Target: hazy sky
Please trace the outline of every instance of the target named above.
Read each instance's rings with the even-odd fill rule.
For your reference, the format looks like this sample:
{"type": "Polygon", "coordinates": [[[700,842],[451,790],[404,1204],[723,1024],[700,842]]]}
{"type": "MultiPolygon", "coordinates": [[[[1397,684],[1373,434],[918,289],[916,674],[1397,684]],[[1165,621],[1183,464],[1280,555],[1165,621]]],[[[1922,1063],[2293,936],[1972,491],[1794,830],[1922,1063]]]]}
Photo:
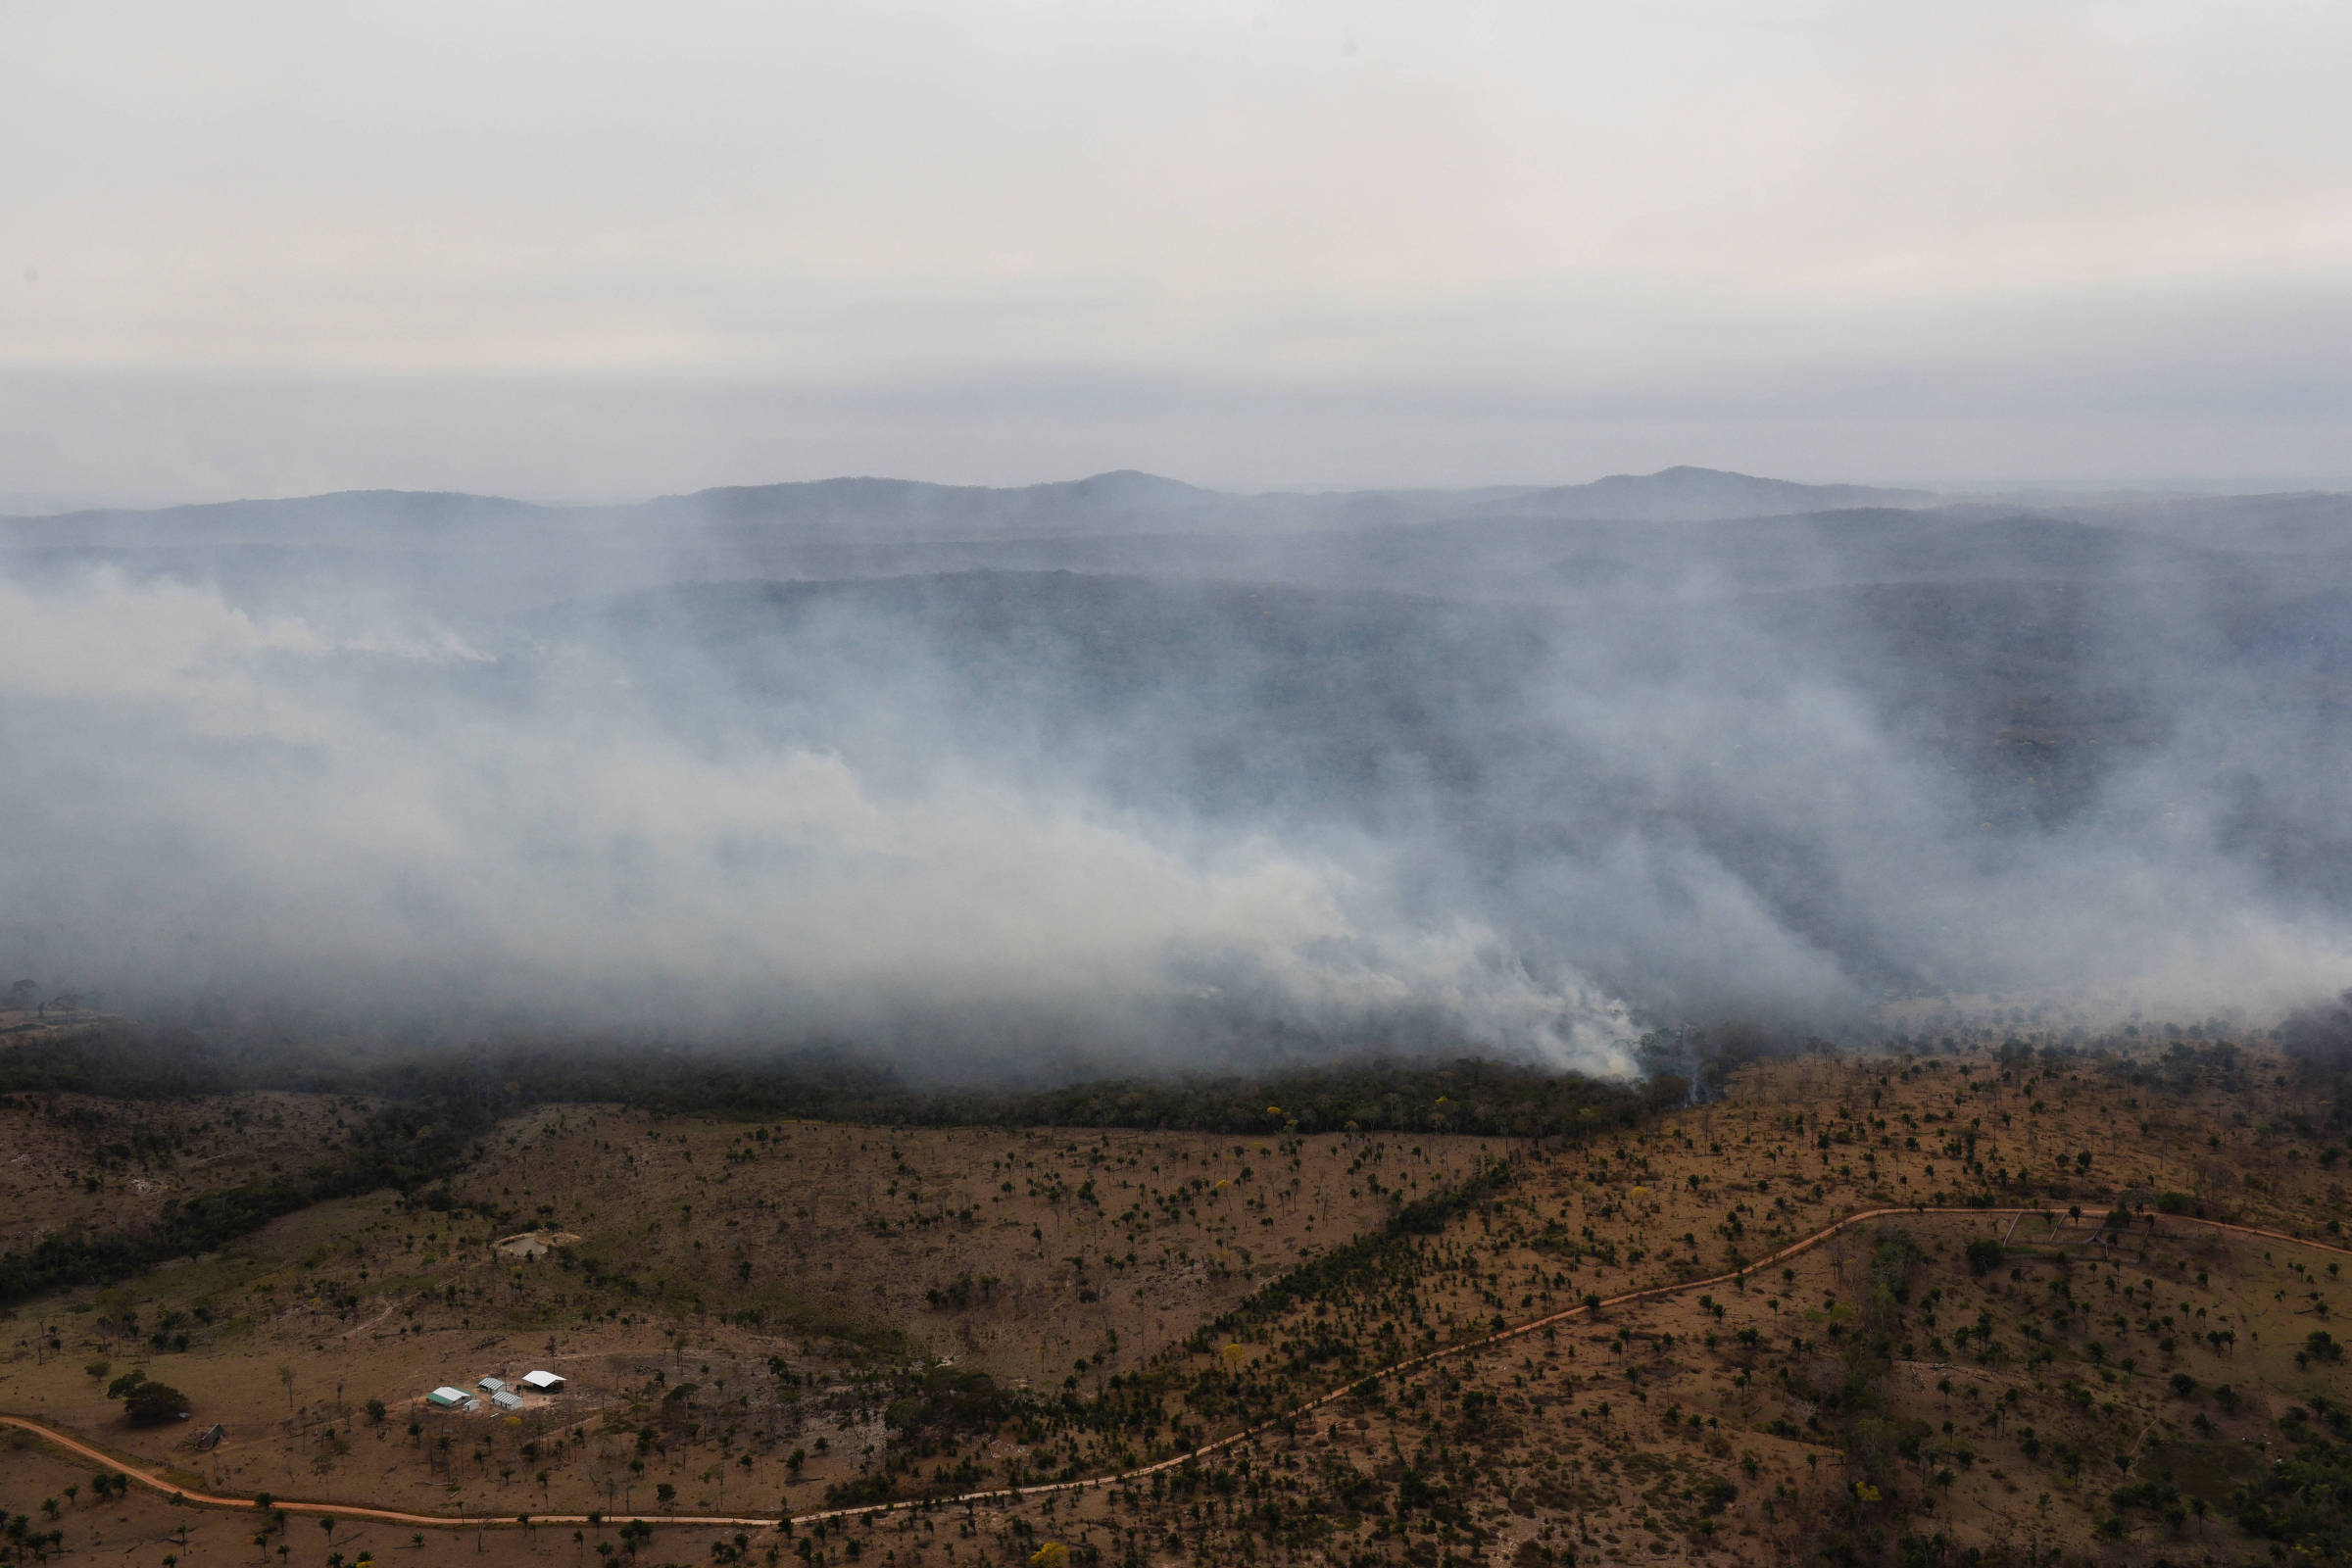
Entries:
{"type": "Polygon", "coordinates": [[[0,498],[19,506],[402,485],[588,498],[858,471],[1007,483],[1126,466],[1247,485],[1567,480],[1686,461],[1822,479],[2287,478],[2352,471],[2352,150],[2341,117],[2352,6],[2310,2],[1789,0],[1785,3],[1072,3],[267,4],[14,0],[0,20],[0,498]]]}

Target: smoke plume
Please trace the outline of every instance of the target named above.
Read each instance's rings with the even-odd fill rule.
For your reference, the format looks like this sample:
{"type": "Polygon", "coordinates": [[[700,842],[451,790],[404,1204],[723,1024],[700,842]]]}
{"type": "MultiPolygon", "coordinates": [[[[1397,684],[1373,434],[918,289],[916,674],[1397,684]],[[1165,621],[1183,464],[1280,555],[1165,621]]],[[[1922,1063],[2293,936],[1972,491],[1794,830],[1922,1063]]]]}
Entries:
{"type": "Polygon", "coordinates": [[[935,1077],[1233,1064],[1362,1050],[1461,1049],[1620,1074],[1643,1029],[1740,1015],[1830,1034],[1926,1026],[1963,1006],[2063,1023],[2131,1013],[2248,1019],[2340,990],[2352,961],[2352,831],[2338,819],[2352,735],[2336,691],[2352,651],[2341,502],[2102,503],[2024,511],[1670,473],[1592,491],[1232,498],[1131,475],[1020,492],[789,486],[572,513],[456,498],[370,497],[12,522],[0,565],[0,960],[41,992],[200,1024],[264,1015],[368,1042],[550,1033],[651,1042],[829,1042],[935,1077]]]}

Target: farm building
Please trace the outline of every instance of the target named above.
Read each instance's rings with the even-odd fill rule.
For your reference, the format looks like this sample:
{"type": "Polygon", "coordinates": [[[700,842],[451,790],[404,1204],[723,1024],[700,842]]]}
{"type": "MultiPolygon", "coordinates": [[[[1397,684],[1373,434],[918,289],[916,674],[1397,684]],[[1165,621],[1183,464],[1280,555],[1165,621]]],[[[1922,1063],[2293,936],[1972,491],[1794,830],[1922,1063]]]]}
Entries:
{"type": "Polygon", "coordinates": [[[535,1391],[551,1394],[560,1391],[567,1379],[547,1370],[531,1370],[520,1381],[535,1391]]]}
{"type": "Polygon", "coordinates": [[[510,1390],[502,1388],[491,1394],[492,1402],[502,1410],[513,1410],[522,1408],[524,1401],[522,1397],[510,1390]]]}
{"type": "Polygon", "coordinates": [[[425,1402],[433,1408],[444,1410],[462,1409],[472,1402],[471,1397],[463,1390],[450,1386],[442,1386],[425,1395],[425,1402]]]}
{"type": "Polygon", "coordinates": [[[508,1386],[504,1380],[494,1376],[486,1376],[477,1381],[477,1387],[480,1391],[494,1396],[506,1390],[508,1386]]]}

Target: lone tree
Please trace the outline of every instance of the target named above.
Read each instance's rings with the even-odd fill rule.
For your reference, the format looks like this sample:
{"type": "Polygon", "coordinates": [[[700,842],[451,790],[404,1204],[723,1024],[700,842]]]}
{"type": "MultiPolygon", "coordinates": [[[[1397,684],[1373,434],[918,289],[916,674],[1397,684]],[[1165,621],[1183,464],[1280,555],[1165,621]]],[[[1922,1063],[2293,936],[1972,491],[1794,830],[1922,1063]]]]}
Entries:
{"type": "Polygon", "coordinates": [[[184,1394],[171,1386],[148,1379],[144,1373],[135,1370],[116,1379],[108,1390],[108,1397],[122,1399],[127,1418],[135,1425],[156,1425],[185,1417],[191,1403],[184,1394]]]}

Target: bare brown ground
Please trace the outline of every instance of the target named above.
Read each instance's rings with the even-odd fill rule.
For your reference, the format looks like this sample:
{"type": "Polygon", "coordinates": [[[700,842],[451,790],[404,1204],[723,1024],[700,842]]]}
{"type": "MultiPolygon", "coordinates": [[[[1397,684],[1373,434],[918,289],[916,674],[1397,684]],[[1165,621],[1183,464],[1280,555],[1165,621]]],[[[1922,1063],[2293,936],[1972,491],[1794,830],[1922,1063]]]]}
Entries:
{"type": "Polygon", "coordinates": [[[0,1373],[0,1406],[85,1433],[222,1491],[352,1495],[429,1512],[464,1504],[508,1512],[651,1509],[665,1484],[682,1511],[808,1504],[864,1466],[887,1437],[870,1369],[936,1355],[1055,1390],[1068,1377],[1091,1394],[1110,1373],[1140,1365],[1305,1253],[1384,1218],[1391,1199],[1456,1183],[1494,1144],[1475,1139],[1312,1141],[1286,1157],[1270,1142],[1200,1135],[885,1130],[819,1125],[745,1124],[564,1106],[513,1123],[456,1195],[514,1208],[514,1222],[403,1207],[387,1196],[324,1204],[277,1222],[220,1254],[151,1273],[131,1293],[144,1330],[168,1312],[212,1312],[184,1353],[158,1354],[139,1337],[100,1329],[93,1292],[19,1317],[0,1373]],[[545,1366],[572,1380],[559,1397],[530,1396],[523,1412],[430,1413],[424,1391],[545,1366]],[[132,1431],[104,1390],[134,1365],[191,1395],[198,1419],[185,1431],[132,1431]],[[582,1235],[569,1254],[516,1262],[494,1246],[535,1216],[582,1235]],[[663,1423],[661,1446],[640,1454],[635,1431],[690,1382],[695,1420],[663,1423]],[[934,1307],[926,1294],[970,1274],[968,1305],[934,1307]],[[215,1452],[194,1453],[188,1433],[217,1421],[230,1434],[215,1452]],[[770,1356],[807,1382],[780,1407],[770,1356]]]}
{"type": "MultiPolygon", "coordinates": [[[[1665,1297],[1405,1379],[1408,1391],[1345,1418],[1334,1441],[1386,1460],[1386,1475],[1468,1461],[1479,1500],[1458,1536],[1488,1561],[1529,1549],[1581,1550],[1581,1561],[1776,1561],[1833,1529],[1901,1528],[2010,1553],[2088,1541],[2122,1480],[2179,1472],[2210,1507],[2252,1474],[2282,1411],[2302,1400],[2352,1396],[2352,1370],[2294,1354],[2340,1302],[2344,1254],[2159,1217],[2111,1248],[2036,1247],[2054,1236],[2081,1238],[2118,1194],[2180,1192],[2207,1215],[2325,1241],[2343,1212],[2339,1176],[2280,1125],[2296,1105],[2281,1062],[2256,1054],[2236,1088],[2150,1089],[2087,1062],[2002,1072],[1984,1057],[1913,1068],[1895,1060],[1770,1062],[1741,1074],[1722,1103],[1683,1110],[1642,1131],[1534,1156],[1510,1194],[1451,1228],[1418,1282],[1412,1316],[1451,1337],[1491,1314],[1518,1320],[1596,1296],[1702,1278],[1759,1257],[1861,1208],[1995,1193],[2034,1214],[1911,1214],[1872,1222],[1737,1285],[1665,1297]],[[1895,1362],[1883,1386],[1886,1419],[1919,1453],[1875,1500],[1853,1495],[1838,1397],[1877,1242],[1900,1229],[1923,1249],[1895,1362]],[[2022,1253],[1980,1277],[1962,1259],[1969,1240],[2008,1237],[2022,1253]],[[1695,1494],[1720,1480],[1739,1496],[1710,1514],[1695,1494]]],[[[1343,1336],[1368,1337],[1402,1314],[1396,1297],[1323,1304],[1343,1336]]],[[[2183,1542],[2145,1531],[2100,1560],[2145,1561],[2183,1542]]],[[[1256,1337],[1252,1362],[1309,1327],[1311,1307],[1256,1337]]]]}
{"type": "MultiPolygon", "coordinates": [[[[2257,1057],[2231,1087],[2152,1088],[2081,1061],[2001,1069],[1984,1058],[1930,1064],[1784,1061],[1736,1079],[1725,1102],[1583,1146],[1522,1151],[1519,1178],[1368,1291],[1310,1300],[1189,1363],[1267,1372],[1310,1330],[1359,1348],[1362,1365],[1623,1291],[1704,1278],[1867,1207],[1986,1196],[2035,1212],[1894,1215],[1732,1283],[1623,1306],[1397,1377],[1207,1461],[1192,1494],[1149,1485],[834,1527],[813,1551],[908,1565],[1020,1560],[1052,1539],[1150,1561],[1265,1554],[1318,1561],[1669,1562],[1782,1562],[1834,1530],[1915,1530],[1997,1551],[2087,1543],[2121,1478],[2170,1474],[2206,1502],[2224,1500],[2291,1403],[2351,1394],[2344,1366],[2295,1358],[2341,1290],[2340,1253],[2160,1219],[2106,1248],[2044,1245],[2083,1235],[2119,1193],[2176,1193],[2207,1214],[2321,1239],[2342,1213],[2339,1166],[2281,1128],[2294,1105],[2279,1064],[2257,1057]],[[1899,1228],[1920,1250],[1880,1398],[1892,1433],[1911,1442],[1875,1497],[1855,1494],[1851,1428],[1837,1404],[1876,1246],[1899,1228]],[[1409,1476],[1449,1497],[1446,1518],[1349,1512],[1353,1476],[1393,1501],[1409,1476]],[[1315,1500],[1330,1528],[1311,1539],[1264,1533],[1250,1510],[1315,1500]],[[1967,1242],[2006,1236],[2020,1250],[1981,1275],[1965,1262],[1967,1242]]],[[[109,1345],[60,1302],[60,1355],[24,1332],[0,1376],[0,1404],[48,1415],[218,1485],[445,1508],[647,1507],[664,1480],[679,1510],[811,1503],[885,1440],[862,1371],[915,1344],[1052,1388],[1140,1367],[1289,1261],[1384,1212],[1387,1188],[1418,1193],[1470,1168],[1476,1141],[1307,1138],[1295,1151],[1245,1139],[794,1128],[761,1144],[747,1126],[568,1107],[514,1126],[458,1194],[513,1210],[506,1224],[353,1202],[282,1221],[251,1251],[151,1276],[140,1290],[238,1305],[196,1350],[148,1363],[233,1430],[218,1456],[128,1434],[78,1363],[109,1345]],[[357,1412],[365,1394],[544,1364],[577,1375],[572,1393],[522,1415],[417,1419],[396,1399],[381,1430],[357,1412]],[[581,1233],[572,1267],[494,1259],[487,1245],[536,1220],[581,1233]],[[696,1419],[641,1453],[633,1438],[687,1381],[696,1419]],[[810,1383],[780,1406],[768,1355],[810,1383]],[[928,1297],[970,1272],[968,1304],[935,1308],[928,1297]]],[[[2246,1550],[2218,1518],[2168,1531],[2141,1517],[2101,1561],[2246,1550]]],[[[709,1551],[679,1533],[643,1548],[663,1560],[709,1551]]],[[[985,1446],[991,1467],[1021,1455],[1002,1437],[985,1446]]]]}
{"type": "Polygon", "coordinates": [[[771,1329],[855,1322],[902,1326],[935,1352],[1040,1386],[1058,1386],[1082,1357],[1129,1367],[1313,1251],[1381,1222],[1392,1203],[1458,1183],[1498,1141],[1430,1137],[1310,1140],[1285,1153],[1278,1139],[1121,1132],[880,1129],[809,1123],[732,1123],[573,1107],[548,1110],[505,1130],[490,1158],[457,1184],[458,1194],[583,1234],[570,1251],[579,1264],[628,1274],[647,1298],[721,1316],[762,1310],[771,1329]]]}
{"type": "Polygon", "coordinates": [[[263,1093],[160,1103],[121,1102],[88,1095],[39,1093],[0,1097],[0,1252],[26,1247],[50,1231],[83,1227],[101,1231],[131,1229],[152,1221],[167,1203],[302,1169],[344,1146],[350,1129],[374,1107],[358,1098],[263,1093]]]}
{"type": "MultiPolygon", "coordinates": [[[[122,1564],[129,1568],[261,1568],[283,1562],[322,1568],[330,1550],[350,1564],[368,1556],[384,1568],[603,1568],[597,1546],[612,1547],[620,1541],[616,1530],[573,1527],[420,1530],[350,1517],[339,1518],[331,1537],[312,1517],[294,1516],[259,1546],[253,1538],[266,1522],[250,1514],[173,1504],[165,1496],[142,1488],[101,1502],[89,1483],[98,1466],[57,1452],[17,1433],[0,1434],[0,1507],[65,1532],[64,1561],[122,1564]],[[40,1506],[45,1497],[60,1504],[54,1521],[40,1506]],[[64,1496],[69,1485],[78,1493],[70,1502],[64,1496]]],[[[790,1544],[773,1532],[671,1526],[660,1529],[641,1554],[646,1561],[711,1562],[710,1545],[730,1546],[739,1535],[753,1547],[744,1560],[772,1565],[790,1544]]]]}

